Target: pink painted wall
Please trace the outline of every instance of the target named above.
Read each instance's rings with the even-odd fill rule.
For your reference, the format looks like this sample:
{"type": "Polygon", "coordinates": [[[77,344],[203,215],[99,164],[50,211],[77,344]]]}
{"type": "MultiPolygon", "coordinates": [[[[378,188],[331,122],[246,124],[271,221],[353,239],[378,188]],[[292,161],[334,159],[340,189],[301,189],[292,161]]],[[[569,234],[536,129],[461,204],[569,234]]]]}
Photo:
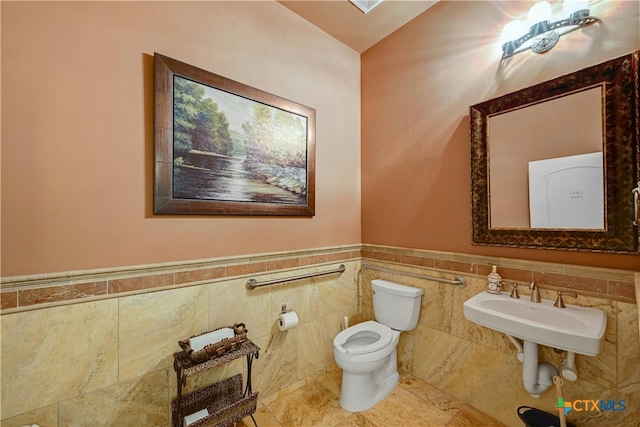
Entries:
{"type": "Polygon", "coordinates": [[[132,265],[357,243],[361,242],[477,254],[640,270],[640,257],[471,246],[468,106],[640,48],[638,1],[597,1],[593,11],[604,21],[584,31],[571,34],[545,56],[521,54],[501,68],[497,43],[503,24],[525,12],[529,2],[442,1],[361,56],[274,2],[1,2],[2,34],[2,180],[1,275],[8,276],[132,265]],[[317,109],[317,167],[316,216],[312,218],[172,217],[152,215],[153,159],[153,55],[155,51],[317,109]]]}
{"type": "Polygon", "coordinates": [[[360,56],[276,2],[2,2],[2,267],[2,276],[9,276],[165,262],[360,243],[360,56]],[[154,51],[316,109],[316,215],[312,218],[153,216],[153,57],[154,51]]]}
{"type": "Polygon", "coordinates": [[[364,243],[573,264],[640,270],[640,256],[476,246],[471,245],[471,227],[469,106],[640,49],[639,25],[640,3],[636,1],[595,1],[591,11],[603,21],[563,37],[555,48],[542,56],[527,52],[519,54],[501,65],[499,40],[503,26],[511,20],[525,15],[532,2],[446,1],[437,4],[362,55],[362,235],[364,243]]]}

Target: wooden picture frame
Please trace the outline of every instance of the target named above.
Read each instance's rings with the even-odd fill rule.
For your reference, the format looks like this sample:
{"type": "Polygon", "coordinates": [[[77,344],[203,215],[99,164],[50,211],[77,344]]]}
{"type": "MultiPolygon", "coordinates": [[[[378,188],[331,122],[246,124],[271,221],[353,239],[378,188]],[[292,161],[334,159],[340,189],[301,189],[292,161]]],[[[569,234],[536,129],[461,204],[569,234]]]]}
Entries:
{"type": "Polygon", "coordinates": [[[634,202],[632,191],[638,184],[638,166],[640,159],[640,119],[638,107],[640,103],[639,76],[640,50],[616,58],[471,106],[469,111],[471,138],[472,245],[569,250],[615,253],[639,253],[638,228],[634,223],[634,202]],[[604,125],[603,134],[605,208],[605,226],[603,230],[511,228],[495,228],[491,226],[490,159],[491,143],[489,139],[490,118],[496,115],[542,103],[548,100],[572,94],[602,84],[604,94],[602,106],[604,125]]]}
{"type": "Polygon", "coordinates": [[[313,216],[315,212],[315,110],[291,101],[156,53],[154,57],[155,70],[154,109],[154,214],[215,215],[313,216]]]}

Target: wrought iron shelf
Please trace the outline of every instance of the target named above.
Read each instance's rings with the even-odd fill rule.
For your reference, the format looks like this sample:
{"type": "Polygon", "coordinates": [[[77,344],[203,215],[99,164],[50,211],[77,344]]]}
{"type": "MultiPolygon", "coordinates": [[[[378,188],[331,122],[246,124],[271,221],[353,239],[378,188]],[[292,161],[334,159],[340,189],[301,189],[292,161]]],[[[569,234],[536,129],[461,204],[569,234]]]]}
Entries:
{"type": "Polygon", "coordinates": [[[253,415],[257,407],[257,399],[258,393],[252,391],[251,376],[253,359],[258,358],[260,348],[247,338],[238,349],[201,363],[196,363],[189,359],[184,351],[174,354],[174,367],[177,379],[177,397],[172,403],[172,426],[177,427],[183,427],[185,415],[192,414],[207,408],[208,415],[190,424],[190,427],[214,426],[223,423],[233,423],[250,415],[256,427],[258,426],[253,415]],[[192,376],[245,356],[247,363],[247,379],[246,386],[242,392],[242,375],[238,374],[196,391],[183,396],[182,392],[188,377],[192,376]]]}

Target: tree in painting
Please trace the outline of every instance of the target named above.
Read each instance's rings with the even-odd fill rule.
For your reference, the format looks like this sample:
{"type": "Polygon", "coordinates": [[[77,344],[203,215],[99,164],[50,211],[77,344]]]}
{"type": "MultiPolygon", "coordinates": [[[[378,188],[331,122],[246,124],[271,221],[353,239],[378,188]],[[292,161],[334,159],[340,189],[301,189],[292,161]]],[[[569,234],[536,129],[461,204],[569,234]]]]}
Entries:
{"type": "Polygon", "coordinates": [[[305,140],[306,136],[304,124],[301,118],[278,109],[273,115],[272,108],[256,103],[254,106],[254,115],[253,122],[246,122],[243,126],[247,158],[247,163],[266,163],[281,166],[300,167],[304,168],[306,163],[305,140]]]}
{"type": "Polygon", "coordinates": [[[176,152],[182,154],[194,150],[210,152],[226,155],[233,155],[233,144],[230,134],[228,121],[224,113],[219,111],[218,105],[210,98],[205,96],[205,91],[202,86],[185,79],[177,78],[175,82],[174,97],[174,148],[176,152]]]}
{"type": "Polygon", "coordinates": [[[218,93],[214,100],[208,87],[180,77],[175,77],[174,85],[174,192],[200,198],[224,198],[231,197],[244,201],[274,201],[286,203],[306,203],[306,118],[271,106],[226,93],[218,93]],[[223,110],[236,115],[237,130],[232,129],[227,115],[223,110]],[[234,185],[232,189],[223,185],[230,180],[237,182],[242,181],[244,185],[234,185]],[[240,188],[247,189],[245,194],[229,195],[240,188]],[[232,108],[241,103],[240,113],[232,108]],[[224,97],[234,96],[233,102],[224,97]],[[278,187],[279,194],[271,187],[278,187]],[[203,184],[205,188],[198,194],[203,184]]]}

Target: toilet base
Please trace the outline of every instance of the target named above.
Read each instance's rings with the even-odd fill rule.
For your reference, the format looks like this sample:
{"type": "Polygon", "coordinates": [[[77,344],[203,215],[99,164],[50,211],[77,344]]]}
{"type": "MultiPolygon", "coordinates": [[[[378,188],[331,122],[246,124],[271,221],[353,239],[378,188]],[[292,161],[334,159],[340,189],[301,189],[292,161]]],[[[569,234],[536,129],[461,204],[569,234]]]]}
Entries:
{"type": "Polygon", "coordinates": [[[354,412],[360,412],[371,408],[390,394],[397,384],[399,380],[399,375],[397,371],[397,361],[396,350],[394,350],[388,361],[379,369],[369,373],[359,374],[351,373],[343,370],[340,398],[340,404],[343,409],[354,412]]]}

